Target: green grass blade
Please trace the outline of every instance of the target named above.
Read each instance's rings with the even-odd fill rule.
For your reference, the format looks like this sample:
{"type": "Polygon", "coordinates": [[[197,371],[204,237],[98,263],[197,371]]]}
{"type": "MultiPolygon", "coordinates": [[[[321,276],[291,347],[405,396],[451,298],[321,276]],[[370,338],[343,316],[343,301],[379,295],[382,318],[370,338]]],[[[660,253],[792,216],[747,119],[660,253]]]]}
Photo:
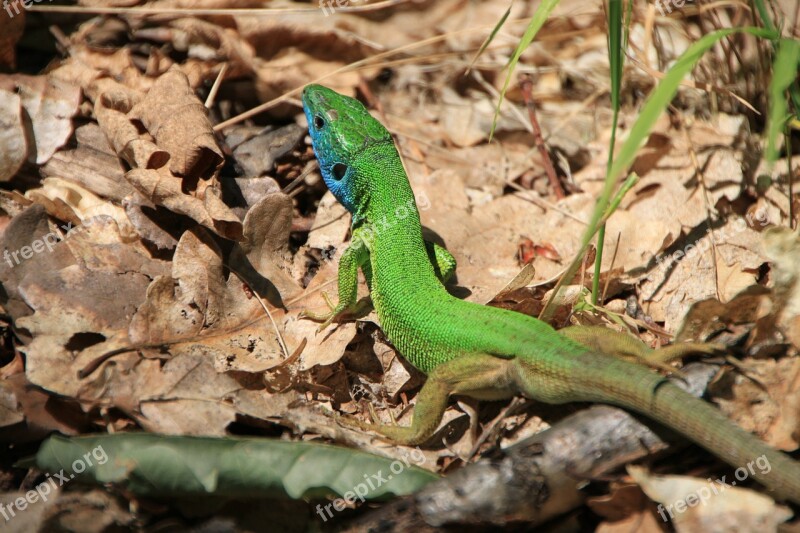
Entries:
{"type": "Polygon", "coordinates": [[[467,73],[471,70],[478,59],[494,39],[502,26],[503,26],[511,12],[512,6],[509,7],[489,35],[484,41],[473,59],[467,69],[467,73]]]}
{"type": "MultiPolygon", "coordinates": [[[[782,31],[782,22],[777,28],[771,17],[764,0],[754,0],[755,7],[761,21],[768,30],[775,31],[780,34],[782,31]]],[[[800,120],[800,84],[795,80],[789,88],[789,92],[794,108],[794,116],[800,120]]],[[[774,40],[773,47],[775,48],[779,45],[774,40]]]]}
{"type": "Polygon", "coordinates": [[[571,281],[580,265],[590,242],[599,228],[599,223],[605,210],[605,204],[601,200],[610,198],[619,177],[633,162],[639,149],[645,143],[657,120],[671,102],[685,76],[689,74],[704,53],[720,40],[734,33],[744,33],[774,41],[778,36],[776,32],[754,27],[739,27],[722,29],[706,35],[691,45],[676,62],[648,97],[611,167],[602,191],[583,236],[580,249],[552,293],[550,299],[540,315],[545,321],[551,317],[554,309],[549,303],[555,300],[564,281],[571,281]]]}
{"type": "Polygon", "coordinates": [[[785,96],[785,92],[796,79],[798,68],[800,64],[800,41],[792,39],[781,39],[778,43],[775,58],[773,64],[773,73],[769,88],[769,104],[766,157],[768,161],[773,162],[779,158],[777,139],[783,130],[789,113],[785,96]]]}
{"type": "Polygon", "coordinates": [[[754,0],[755,7],[763,24],[765,28],[771,31],[776,31],[776,28],[769,14],[769,12],[765,3],[764,0],[754,0]]]}
{"type": "MultiPolygon", "coordinates": [[[[608,7],[608,50],[610,71],[611,99],[613,117],[608,159],[606,180],[610,179],[609,171],[613,160],[616,138],[616,134],[620,104],[620,98],[623,67],[623,9],[622,0],[610,0],[608,7]]],[[[595,260],[591,300],[593,305],[597,305],[599,298],[599,286],[605,236],[605,224],[598,229],[597,252],[595,260]]],[[[609,194],[599,199],[598,206],[607,206],[610,199],[611,189],[609,194]]]]}
{"type": "Polygon", "coordinates": [[[492,127],[490,133],[490,140],[492,139],[498,120],[501,107],[503,101],[515,68],[523,52],[531,43],[540,29],[544,24],[552,11],[560,0],[542,0],[513,54],[508,66],[508,71],[495,111],[492,127]]]}
{"type": "MultiPolygon", "coordinates": [[[[664,112],[676,94],[681,81],[689,74],[703,54],[719,41],[729,35],[736,33],[746,33],[768,39],[774,39],[777,35],[771,31],[759,28],[748,27],[722,29],[704,36],[690,46],[667,73],[659,84],[652,92],[643,106],[636,121],[631,128],[629,135],[611,167],[610,176],[614,182],[633,162],[639,149],[646,141],[659,116],[664,112]]],[[[593,219],[593,224],[600,216],[601,210],[593,219]]]]}

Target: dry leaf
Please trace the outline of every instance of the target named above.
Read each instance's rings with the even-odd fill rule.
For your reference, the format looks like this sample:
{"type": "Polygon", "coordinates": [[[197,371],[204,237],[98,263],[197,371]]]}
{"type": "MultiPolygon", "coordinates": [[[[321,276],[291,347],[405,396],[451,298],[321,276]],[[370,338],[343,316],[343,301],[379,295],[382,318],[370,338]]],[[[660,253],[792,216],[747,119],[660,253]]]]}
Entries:
{"type": "MultiPolygon", "coordinates": [[[[737,531],[758,533],[778,530],[778,526],[790,518],[793,514],[788,508],[778,505],[770,498],[749,489],[735,487],[736,480],[705,480],[684,476],[657,476],[648,474],[644,468],[630,465],[627,471],[650,498],[660,503],[657,510],[664,522],[671,521],[678,532],[690,532],[699,531],[718,532],[737,531]]],[[[752,476],[756,479],[759,473],[763,474],[768,471],[761,463],[754,460],[752,472],[744,466],[740,467],[745,473],[740,481],[752,476]]]]}

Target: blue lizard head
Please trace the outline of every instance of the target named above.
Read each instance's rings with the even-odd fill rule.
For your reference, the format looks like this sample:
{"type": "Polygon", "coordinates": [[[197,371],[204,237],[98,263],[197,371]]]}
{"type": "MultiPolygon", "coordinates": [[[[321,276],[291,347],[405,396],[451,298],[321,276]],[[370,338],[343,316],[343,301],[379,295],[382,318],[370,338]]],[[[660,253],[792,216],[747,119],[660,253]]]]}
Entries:
{"type": "Polygon", "coordinates": [[[303,106],[314,151],[318,160],[322,176],[328,187],[340,203],[354,215],[354,223],[364,216],[362,212],[368,200],[370,187],[369,173],[359,172],[357,158],[364,153],[365,149],[378,144],[392,143],[391,135],[381,123],[370,115],[366,108],[358,100],[340,94],[320,85],[309,85],[304,88],[302,95],[303,106]]]}

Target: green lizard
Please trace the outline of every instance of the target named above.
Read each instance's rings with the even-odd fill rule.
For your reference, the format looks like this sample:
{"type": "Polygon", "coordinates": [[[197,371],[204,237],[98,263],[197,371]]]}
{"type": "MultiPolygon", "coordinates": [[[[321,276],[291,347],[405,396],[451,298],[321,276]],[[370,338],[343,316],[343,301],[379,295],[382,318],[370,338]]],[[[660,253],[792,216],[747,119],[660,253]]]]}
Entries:
{"type": "Polygon", "coordinates": [[[356,308],[358,268],[363,270],[382,329],[401,355],[429,377],[418,395],[412,423],[407,427],[355,423],[377,432],[392,441],[410,445],[421,444],[432,436],[441,420],[451,394],[463,395],[479,399],[503,399],[519,394],[545,403],[598,402],[616,405],[643,414],[683,435],[737,468],[765,455],[771,466],[771,472],[757,479],[780,496],[800,504],[800,464],[734,424],[713,406],[682,391],[663,376],[643,366],[600,351],[597,346],[625,345],[627,341],[610,334],[605,336],[583,330],[569,338],[542,321],[520,313],[463,301],[449,294],[441,281],[452,273],[455,263],[445,249],[424,241],[411,186],[390,133],[358,101],[316,84],[304,88],[302,99],[312,143],[325,183],[340,203],[352,214],[352,241],[339,261],[338,285],[339,301],[329,314],[309,317],[324,321],[321,329],[356,308]]]}

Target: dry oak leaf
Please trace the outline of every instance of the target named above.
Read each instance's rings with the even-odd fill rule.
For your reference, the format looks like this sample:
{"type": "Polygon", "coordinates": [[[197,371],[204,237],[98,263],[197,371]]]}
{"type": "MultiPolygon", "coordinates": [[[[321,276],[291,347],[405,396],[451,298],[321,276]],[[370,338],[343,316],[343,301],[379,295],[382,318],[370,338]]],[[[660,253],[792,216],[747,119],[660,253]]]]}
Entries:
{"type": "Polygon", "coordinates": [[[307,343],[300,357],[299,370],[308,370],[318,365],[330,365],[339,361],[356,333],[356,323],[353,319],[332,324],[324,330],[319,331],[320,323],[311,320],[299,318],[299,314],[304,311],[326,312],[330,311],[322,296],[321,287],[331,287],[334,292],[337,285],[329,283],[337,280],[336,261],[329,261],[319,271],[301,296],[295,299],[290,305],[289,312],[281,318],[285,332],[286,343],[291,347],[299,346],[304,338],[307,343]]]}
{"type": "MultiPolygon", "coordinates": [[[[199,229],[184,233],[177,246],[171,275],[155,279],[148,289],[146,303],[140,307],[132,321],[130,336],[135,342],[152,344],[169,343],[171,355],[202,353],[210,356],[217,371],[260,372],[277,365],[286,357],[271,326],[255,298],[249,298],[243,285],[265,298],[267,305],[281,306],[282,299],[297,296],[302,291],[287,270],[291,257],[288,250],[288,239],[291,226],[292,206],[291,199],[283,193],[271,193],[246,212],[242,242],[234,244],[227,256],[209,235],[199,229]],[[223,265],[227,266],[236,274],[226,277],[223,265]]],[[[281,311],[273,310],[277,317],[283,316],[281,311]]]]}
{"type": "MultiPolygon", "coordinates": [[[[21,122],[25,125],[27,138],[32,139],[34,143],[27,147],[29,161],[38,165],[44,164],[70,137],[73,131],[71,119],[77,113],[81,100],[81,88],[50,75],[42,76],[15,75],[0,75],[0,90],[18,94],[26,116],[21,122]]],[[[4,114],[8,114],[15,105],[12,101],[4,114]]]]}
{"type": "Polygon", "coordinates": [[[3,259],[0,263],[0,281],[4,290],[2,305],[15,321],[22,317],[32,313],[32,309],[26,304],[19,291],[20,284],[29,276],[36,276],[48,268],[60,269],[76,263],[68,247],[58,244],[63,232],[51,227],[45,208],[40,205],[32,205],[21,212],[10,221],[3,234],[3,259]],[[38,251],[33,248],[35,242],[40,242],[38,251]],[[47,254],[43,254],[45,248],[47,248],[47,254]]]}
{"type": "Polygon", "coordinates": [[[124,178],[125,168],[111,147],[106,136],[96,123],[88,123],[76,129],[75,134],[78,146],[74,149],[59,150],[40,170],[43,177],[58,177],[77,184],[99,196],[118,202],[134,191],[124,178]]]}
{"type": "Polygon", "coordinates": [[[36,203],[40,203],[46,207],[49,214],[63,220],[67,220],[76,225],[81,224],[90,224],[98,217],[106,216],[113,219],[116,223],[124,242],[131,242],[138,239],[138,235],[122,208],[103,200],[88,190],[77,184],[58,178],[45,178],[40,188],[27,191],[25,195],[36,203]]]}
{"type": "Polygon", "coordinates": [[[187,78],[176,66],[158,78],[142,100],[131,108],[130,117],[141,121],[155,140],[157,145],[170,154],[169,169],[173,174],[187,178],[192,183],[212,175],[221,167],[224,161],[224,156],[217,145],[204,105],[199,100],[190,86],[187,78]]]}
{"type": "Polygon", "coordinates": [[[21,100],[19,95],[0,88],[0,181],[8,181],[16,174],[26,160],[28,150],[23,122],[21,100]]]}
{"type": "Polygon", "coordinates": [[[134,344],[167,344],[172,357],[183,354],[203,354],[212,361],[219,372],[238,370],[257,372],[276,364],[282,359],[280,346],[274,334],[267,332],[267,322],[253,319],[261,312],[256,300],[248,300],[239,280],[234,276],[224,280],[221,251],[203,230],[198,229],[184,233],[178,244],[172,266],[172,274],[156,278],[148,287],[146,301],[137,311],[131,322],[129,336],[134,344]],[[234,364],[242,359],[247,360],[247,364],[234,364]]]}
{"type": "MultiPolygon", "coordinates": [[[[163,206],[172,211],[187,216],[224,237],[236,240],[241,238],[242,230],[241,222],[228,208],[220,209],[219,205],[220,201],[216,198],[207,203],[206,200],[185,193],[182,188],[182,179],[170,173],[166,166],[156,170],[148,169],[134,169],[126,173],[125,177],[131,185],[149,201],[158,206],[163,206]],[[220,218],[214,218],[209,210],[209,206],[215,211],[215,215],[220,218]]],[[[209,187],[205,192],[209,194],[215,194],[209,187]]]]}
{"type": "MultiPolygon", "coordinates": [[[[130,321],[137,307],[144,300],[149,280],[161,274],[168,263],[153,258],[141,244],[124,244],[115,223],[107,217],[99,217],[93,224],[71,231],[49,251],[38,254],[28,262],[33,264],[19,284],[19,295],[35,314],[15,320],[19,327],[28,330],[33,337],[32,342],[21,348],[27,359],[26,372],[30,382],[64,396],[89,398],[102,395],[104,383],[98,383],[96,390],[84,387],[77,377],[78,371],[107,351],[130,345],[127,333],[130,321]]],[[[135,353],[131,359],[139,360],[135,353]]]]}
{"type": "Polygon", "coordinates": [[[165,166],[170,158],[169,153],[159,147],[150,139],[142,136],[126,114],[111,106],[109,100],[112,96],[105,91],[95,104],[94,112],[99,124],[107,136],[115,152],[134,168],[156,169],[165,166]]]}
{"type": "Polygon", "coordinates": [[[741,369],[727,371],[724,378],[710,386],[712,392],[721,389],[715,396],[716,401],[725,412],[741,426],[747,430],[762,436],[767,443],[776,448],[787,451],[795,451],[800,445],[800,356],[782,358],[777,361],[773,359],[759,360],[747,358],[740,363],[741,369]],[[728,386],[733,390],[732,395],[728,392],[728,386]]]}

